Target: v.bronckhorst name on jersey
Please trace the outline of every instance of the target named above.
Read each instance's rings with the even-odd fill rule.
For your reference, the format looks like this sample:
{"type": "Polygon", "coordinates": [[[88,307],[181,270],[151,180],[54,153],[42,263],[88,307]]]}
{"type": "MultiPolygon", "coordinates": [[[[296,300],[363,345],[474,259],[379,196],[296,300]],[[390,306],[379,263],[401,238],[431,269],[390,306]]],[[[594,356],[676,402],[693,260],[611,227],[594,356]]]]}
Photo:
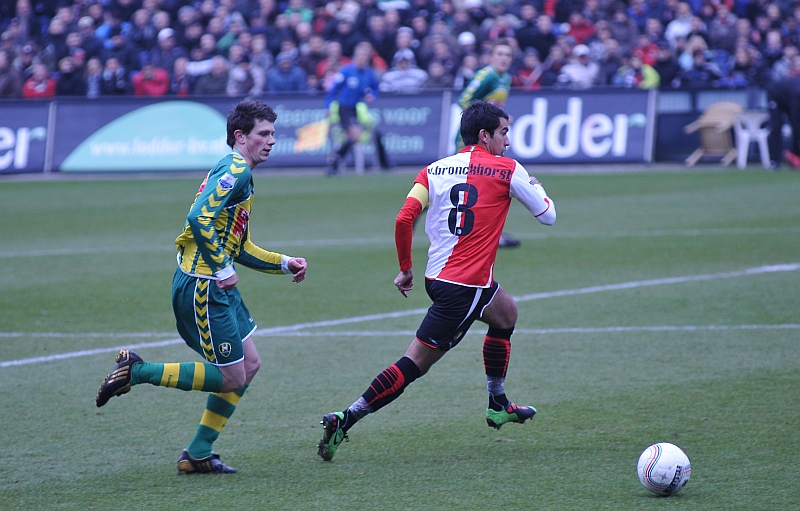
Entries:
{"type": "Polygon", "coordinates": [[[236,272],[232,263],[236,262],[265,273],[290,273],[287,266],[289,257],[278,253],[266,251],[252,243],[249,238],[249,219],[252,208],[254,190],[252,172],[238,151],[233,151],[222,159],[210,170],[197,193],[184,225],[184,230],[176,240],[178,264],[183,272],[191,275],[214,279],[226,279],[236,272]]]}
{"type": "Polygon", "coordinates": [[[445,175],[467,175],[484,176],[496,178],[507,181],[511,181],[513,170],[491,167],[485,167],[479,163],[471,163],[467,166],[440,166],[435,163],[427,168],[427,174],[432,176],[445,175]]]}
{"type": "Polygon", "coordinates": [[[542,187],[533,181],[524,167],[515,159],[491,154],[481,146],[470,145],[453,155],[433,163],[420,171],[415,182],[428,189],[428,211],[426,219],[426,231],[431,241],[425,277],[473,287],[489,287],[493,281],[493,268],[496,257],[499,238],[502,232],[512,198],[518,199],[540,223],[549,225],[555,222],[555,206],[542,187]]]}

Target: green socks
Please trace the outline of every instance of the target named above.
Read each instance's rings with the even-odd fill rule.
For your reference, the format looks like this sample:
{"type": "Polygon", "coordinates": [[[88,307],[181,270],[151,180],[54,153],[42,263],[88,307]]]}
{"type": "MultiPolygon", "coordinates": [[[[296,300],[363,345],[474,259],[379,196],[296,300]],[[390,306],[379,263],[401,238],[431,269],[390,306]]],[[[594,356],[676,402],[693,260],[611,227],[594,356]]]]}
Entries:
{"type": "Polygon", "coordinates": [[[212,455],[212,445],[233,413],[240,399],[245,393],[247,386],[235,392],[209,394],[207,404],[194,438],[187,448],[191,457],[197,459],[212,455]]]}
{"type": "Polygon", "coordinates": [[[146,383],[158,386],[177,388],[185,391],[196,390],[208,392],[216,392],[220,390],[223,381],[222,374],[218,367],[211,364],[195,362],[173,363],[161,363],[144,362],[133,365],[131,372],[131,385],[146,383]]]}

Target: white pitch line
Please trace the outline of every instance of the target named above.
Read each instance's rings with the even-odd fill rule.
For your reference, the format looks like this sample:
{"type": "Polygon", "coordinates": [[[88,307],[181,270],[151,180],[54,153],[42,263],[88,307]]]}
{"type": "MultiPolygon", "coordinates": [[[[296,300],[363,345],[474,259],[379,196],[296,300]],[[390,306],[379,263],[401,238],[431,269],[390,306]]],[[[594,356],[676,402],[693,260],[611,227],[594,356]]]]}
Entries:
{"type": "MultiPolygon", "coordinates": [[[[90,350],[84,350],[73,352],[23,359],[0,362],[0,368],[38,363],[64,359],[80,357],[119,351],[122,347],[114,348],[102,348],[90,350]]],[[[170,339],[170,340],[142,343],[135,345],[124,346],[126,348],[135,349],[156,347],[169,345],[184,341],[181,339],[170,339]]]]}
{"type": "Polygon", "coordinates": [[[704,235],[748,235],[794,233],[800,232],[800,227],[792,226],[793,227],[738,228],[721,228],[687,229],[676,230],[662,229],[635,231],[622,231],[600,232],[596,233],[585,232],[540,231],[515,234],[514,236],[523,239],[559,238],[575,239],[579,238],[594,239],[649,237],[668,237],[672,236],[693,237],[704,235]]]}
{"type": "Polygon", "coordinates": [[[740,277],[766,273],[796,271],[800,268],[800,263],[765,266],[736,271],[712,274],[656,279],[615,284],[560,291],[529,294],[519,297],[513,297],[518,301],[525,301],[537,299],[593,293],[598,292],[619,290],[662,285],[740,277]]]}
{"type": "MultiPolygon", "coordinates": [[[[699,275],[647,280],[550,292],[536,293],[513,298],[519,302],[549,298],[654,286],[749,276],[767,273],[796,271],[800,269],[800,263],[763,266],[737,271],[699,275]]],[[[288,336],[303,329],[334,326],[422,314],[426,312],[427,308],[359,316],[267,328],[257,330],[254,335],[261,336],[282,333],[288,336]]],[[[117,351],[124,348],[136,349],[163,346],[181,343],[183,339],[170,339],[159,341],[107,348],[103,348],[0,362],[0,368],[37,363],[117,351]]],[[[645,328],[664,329],[700,329],[793,328],[797,325],[741,325],[735,326],[686,327],[611,327],[623,332],[625,328],[641,329],[645,328]]],[[[59,334],[55,333],[43,334],[11,332],[13,333],[0,333],[0,337],[27,337],[46,336],[99,337],[105,335],[109,337],[122,337],[123,334],[59,334]]],[[[530,330],[529,333],[575,332],[602,332],[608,330],[598,329],[566,329],[530,330]]],[[[135,337],[145,337],[152,334],[129,334],[135,337]]],[[[344,335],[341,331],[331,335],[344,335]]],[[[529,332],[524,329],[517,332],[529,332]]]]}

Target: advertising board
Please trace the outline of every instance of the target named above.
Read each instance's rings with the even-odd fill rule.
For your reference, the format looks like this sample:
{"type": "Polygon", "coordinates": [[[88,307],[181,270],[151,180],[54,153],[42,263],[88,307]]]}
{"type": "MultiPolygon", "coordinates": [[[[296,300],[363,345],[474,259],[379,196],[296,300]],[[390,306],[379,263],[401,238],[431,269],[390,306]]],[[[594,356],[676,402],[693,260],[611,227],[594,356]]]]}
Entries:
{"type": "MultiPolygon", "coordinates": [[[[0,173],[41,172],[156,172],[195,171],[208,169],[230,150],[225,142],[226,114],[243,98],[215,97],[169,98],[103,97],[94,99],[60,98],[50,101],[3,102],[0,120],[0,173]]],[[[561,90],[532,93],[513,92],[504,107],[512,118],[509,155],[526,164],[646,162],[652,161],[655,120],[655,92],[632,90],[577,91],[561,90]]],[[[454,94],[446,92],[400,96],[382,96],[369,106],[375,122],[374,130],[380,134],[391,164],[421,166],[452,153],[461,110],[453,101],[454,94]]],[[[272,170],[296,167],[324,167],[328,153],[342,142],[342,130],[329,122],[321,95],[263,96],[277,113],[275,146],[268,166],[272,170]]],[[[366,166],[377,166],[374,143],[364,143],[366,166]]]]}
{"type": "Polygon", "coordinates": [[[45,167],[45,159],[48,128],[48,111],[50,106],[49,102],[28,101],[24,102],[3,102],[0,118],[0,174],[42,172],[45,167]]]}

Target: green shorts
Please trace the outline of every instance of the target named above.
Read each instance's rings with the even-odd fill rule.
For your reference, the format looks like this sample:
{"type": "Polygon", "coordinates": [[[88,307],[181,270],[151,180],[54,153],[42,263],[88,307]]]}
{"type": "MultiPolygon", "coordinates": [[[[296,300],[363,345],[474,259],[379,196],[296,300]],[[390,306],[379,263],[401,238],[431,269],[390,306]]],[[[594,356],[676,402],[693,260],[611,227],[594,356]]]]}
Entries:
{"type": "Polygon", "coordinates": [[[219,366],[225,366],[240,362],[244,358],[243,343],[256,329],[256,325],[243,301],[237,287],[227,291],[219,289],[215,280],[187,275],[178,268],[174,276],[172,290],[173,309],[176,320],[177,330],[188,346],[200,354],[207,362],[219,366]]]}

